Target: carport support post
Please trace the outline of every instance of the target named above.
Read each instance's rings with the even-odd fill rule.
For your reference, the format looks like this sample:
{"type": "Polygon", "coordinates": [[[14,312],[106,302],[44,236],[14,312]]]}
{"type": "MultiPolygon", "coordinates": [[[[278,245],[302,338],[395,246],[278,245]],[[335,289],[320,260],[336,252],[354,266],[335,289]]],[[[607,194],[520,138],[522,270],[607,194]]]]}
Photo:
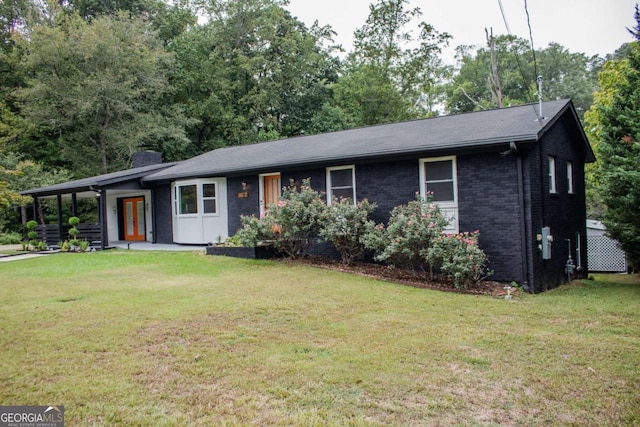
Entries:
{"type": "Polygon", "coordinates": [[[63,225],[62,210],[62,195],[58,194],[56,197],[57,203],[57,209],[58,231],[58,240],[61,241],[65,240],[64,233],[63,225]]]}
{"type": "Polygon", "coordinates": [[[72,211],[72,216],[77,216],[77,197],[76,193],[72,193],[71,198],[71,203],[72,203],[71,207],[72,211]]]}
{"type": "Polygon", "coordinates": [[[101,249],[104,250],[107,246],[108,242],[107,241],[108,237],[106,227],[106,204],[107,190],[103,189],[98,193],[99,199],[99,220],[101,235],[101,249]]]}

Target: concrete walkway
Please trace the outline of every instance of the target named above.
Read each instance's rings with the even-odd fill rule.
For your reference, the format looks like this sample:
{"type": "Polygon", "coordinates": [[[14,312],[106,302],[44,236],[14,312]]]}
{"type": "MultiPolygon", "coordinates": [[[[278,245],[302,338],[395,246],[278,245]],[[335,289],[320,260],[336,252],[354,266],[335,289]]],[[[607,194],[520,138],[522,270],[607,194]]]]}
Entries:
{"type": "Polygon", "coordinates": [[[109,242],[109,247],[128,250],[152,250],[175,251],[202,251],[206,250],[207,245],[192,245],[170,244],[166,244],[146,242],[118,241],[109,242]]]}
{"type": "MultiPolygon", "coordinates": [[[[168,244],[156,244],[149,242],[139,242],[115,241],[110,243],[108,247],[126,250],[140,250],[183,251],[206,251],[206,245],[190,245],[168,244]]],[[[49,253],[37,253],[11,254],[10,251],[18,251],[21,249],[21,245],[0,245],[0,250],[9,253],[0,254],[0,262],[14,261],[39,257],[57,253],[57,251],[49,253]]]]}
{"type": "Polygon", "coordinates": [[[28,253],[26,254],[8,255],[0,256],[0,262],[3,262],[14,261],[33,258],[40,257],[48,255],[49,254],[35,253],[28,253]]]}

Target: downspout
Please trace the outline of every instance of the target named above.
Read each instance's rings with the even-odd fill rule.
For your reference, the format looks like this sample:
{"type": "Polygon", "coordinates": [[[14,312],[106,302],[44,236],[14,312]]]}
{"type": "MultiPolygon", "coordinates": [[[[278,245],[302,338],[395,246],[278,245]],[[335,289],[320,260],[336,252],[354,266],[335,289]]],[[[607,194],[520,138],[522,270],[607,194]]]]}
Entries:
{"type": "Polygon", "coordinates": [[[526,233],[526,220],[523,171],[522,158],[521,154],[517,149],[515,143],[512,143],[515,150],[516,155],[518,182],[518,197],[520,221],[520,236],[521,254],[523,255],[521,276],[522,286],[527,292],[532,293],[529,283],[528,276],[529,253],[528,249],[526,233]]]}
{"type": "Polygon", "coordinates": [[[519,151],[515,142],[511,141],[509,145],[509,150],[501,153],[501,155],[515,154],[516,158],[517,172],[518,199],[520,242],[520,252],[523,258],[522,258],[520,278],[521,284],[527,292],[532,293],[528,277],[529,252],[527,243],[526,230],[526,216],[525,207],[524,184],[522,159],[522,155],[519,151]]]}

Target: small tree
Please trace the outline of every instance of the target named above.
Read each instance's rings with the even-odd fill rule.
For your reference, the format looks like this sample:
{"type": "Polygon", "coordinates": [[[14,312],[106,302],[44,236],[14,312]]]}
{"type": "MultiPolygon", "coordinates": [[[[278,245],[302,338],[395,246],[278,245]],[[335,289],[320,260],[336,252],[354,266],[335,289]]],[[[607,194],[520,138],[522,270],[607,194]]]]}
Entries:
{"type": "Polygon", "coordinates": [[[375,209],[376,205],[368,202],[366,199],[354,204],[352,200],[347,198],[334,199],[331,205],[327,207],[322,219],[322,227],[320,231],[320,237],[332,243],[339,253],[343,264],[350,265],[356,260],[362,257],[366,250],[363,240],[365,235],[372,232],[375,226],[374,222],[368,219],[368,215],[375,209]]]}
{"type": "Polygon", "coordinates": [[[71,225],[71,227],[68,233],[70,237],[69,242],[70,247],[75,250],[79,247],[79,242],[77,238],[78,233],[79,235],[79,231],[76,225],[80,224],[80,219],[77,217],[73,216],[69,218],[69,225],[71,225]]]}
{"type": "Polygon", "coordinates": [[[30,250],[35,250],[39,247],[38,236],[36,229],[38,225],[37,221],[33,220],[29,220],[25,225],[27,232],[27,243],[25,249],[30,250]]]}

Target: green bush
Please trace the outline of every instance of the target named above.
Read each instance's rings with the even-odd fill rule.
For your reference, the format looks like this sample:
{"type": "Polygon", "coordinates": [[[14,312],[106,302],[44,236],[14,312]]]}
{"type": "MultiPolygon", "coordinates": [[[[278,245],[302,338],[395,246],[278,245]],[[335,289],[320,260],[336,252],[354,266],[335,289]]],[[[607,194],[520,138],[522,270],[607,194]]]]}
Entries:
{"type": "Polygon", "coordinates": [[[22,238],[20,234],[16,232],[8,232],[10,233],[6,233],[0,234],[0,245],[11,245],[20,244],[22,240],[22,238]]]}
{"type": "Polygon", "coordinates": [[[266,241],[273,241],[276,239],[276,235],[274,231],[275,226],[270,216],[266,216],[259,218],[252,216],[243,216],[241,218],[241,222],[243,226],[232,239],[236,241],[242,246],[253,247],[261,245],[266,241]]]}
{"type": "Polygon", "coordinates": [[[309,179],[305,179],[300,187],[292,186],[285,188],[279,202],[268,207],[266,214],[261,219],[254,216],[242,216],[243,227],[238,233],[238,238],[241,242],[254,245],[262,241],[273,241],[273,245],[290,258],[304,257],[308,255],[308,248],[312,241],[319,235],[323,213],[326,205],[322,198],[321,194],[311,188],[309,179]]]}
{"type": "Polygon", "coordinates": [[[352,200],[343,198],[333,200],[331,205],[326,208],[321,221],[320,237],[324,240],[332,243],[340,255],[343,264],[349,265],[363,256],[366,250],[363,240],[364,236],[372,232],[376,224],[367,218],[375,210],[376,205],[368,202],[366,199],[354,204],[352,200]]]}
{"type": "Polygon", "coordinates": [[[26,236],[27,234],[28,243],[24,249],[30,250],[34,250],[38,249],[39,245],[38,236],[36,229],[38,225],[37,221],[33,220],[29,220],[25,225],[27,231],[26,236]]]}
{"type": "Polygon", "coordinates": [[[432,265],[437,267],[444,273],[453,279],[455,288],[466,289],[469,284],[476,283],[492,274],[486,267],[487,261],[486,255],[478,245],[479,230],[472,233],[467,232],[447,235],[441,235],[434,239],[430,247],[422,252],[424,259],[432,265]]]}
{"type": "Polygon", "coordinates": [[[415,200],[403,205],[397,206],[391,211],[391,215],[386,227],[380,224],[371,229],[363,238],[366,247],[374,251],[376,260],[389,263],[393,266],[426,271],[425,259],[421,256],[422,252],[428,249],[433,239],[441,235],[448,221],[435,203],[423,199],[417,194],[415,200]]]}

